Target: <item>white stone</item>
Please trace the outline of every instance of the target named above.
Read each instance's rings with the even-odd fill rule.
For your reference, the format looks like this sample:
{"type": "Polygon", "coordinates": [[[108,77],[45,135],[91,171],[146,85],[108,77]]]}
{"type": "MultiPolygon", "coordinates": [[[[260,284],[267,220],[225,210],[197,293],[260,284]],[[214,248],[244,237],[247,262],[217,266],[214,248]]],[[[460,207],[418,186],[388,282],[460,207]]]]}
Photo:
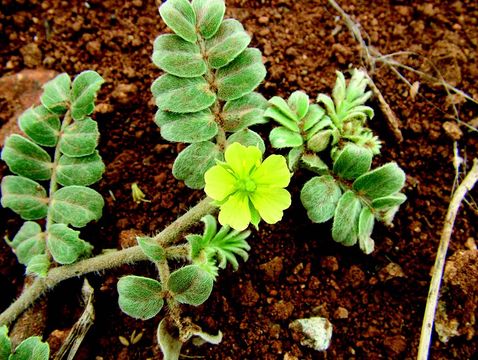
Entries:
{"type": "Polygon", "coordinates": [[[325,351],[330,345],[333,327],[331,323],[328,319],[321,317],[310,317],[312,318],[298,319],[292,322],[288,327],[299,337],[301,345],[310,347],[318,351],[325,351]]]}

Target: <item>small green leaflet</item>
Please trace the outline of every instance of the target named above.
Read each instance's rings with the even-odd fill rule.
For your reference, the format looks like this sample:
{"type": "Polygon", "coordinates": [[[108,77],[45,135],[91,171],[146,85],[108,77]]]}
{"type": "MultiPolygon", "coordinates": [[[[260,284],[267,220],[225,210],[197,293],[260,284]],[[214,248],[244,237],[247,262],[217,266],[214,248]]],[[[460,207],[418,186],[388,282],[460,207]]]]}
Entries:
{"type": "Polygon", "coordinates": [[[84,120],[75,122],[67,127],[64,131],[63,135],[61,136],[59,146],[62,153],[70,157],[80,157],[92,154],[95,150],[100,136],[97,123],[90,118],[85,118],[84,120]]]}
{"type": "Polygon", "coordinates": [[[264,112],[267,108],[268,104],[267,100],[260,94],[256,92],[253,92],[235,100],[229,101],[225,104],[222,114],[222,118],[224,122],[223,129],[227,132],[235,132],[256,124],[261,124],[269,122],[264,116],[264,112]]]}
{"type": "Polygon", "coordinates": [[[305,116],[308,112],[309,108],[309,99],[308,95],[301,91],[296,91],[292,93],[288,99],[287,103],[290,109],[295,113],[297,120],[300,120],[305,117],[305,116]]]}
{"type": "Polygon", "coordinates": [[[24,265],[28,265],[32,258],[37,255],[43,254],[45,253],[46,245],[44,235],[39,224],[31,221],[28,221],[24,223],[11,242],[6,241],[14,250],[19,262],[24,265]]]}
{"type": "Polygon", "coordinates": [[[278,148],[297,147],[303,145],[303,140],[302,136],[298,133],[292,131],[285,127],[281,126],[275,128],[270,132],[269,137],[271,144],[274,148],[278,148]]]}
{"type": "Polygon", "coordinates": [[[19,127],[24,132],[36,143],[43,146],[47,146],[51,147],[55,146],[58,140],[60,127],[60,120],[57,114],[52,113],[45,107],[41,105],[27,110],[19,117],[19,127]]]}
{"type": "Polygon", "coordinates": [[[335,241],[341,243],[346,246],[352,246],[357,242],[358,232],[358,224],[360,212],[362,207],[359,198],[350,190],[349,190],[343,194],[339,201],[335,210],[332,232],[332,236],[335,241]]]}
{"type": "Polygon", "coordinates": [[[18,214],[25,220],[36,220],[46,217],[48,209],[48,200],[46,190],[38,183],[25,177],[17,176],[5,176],[2,181],[1,186],[2,193],[1,204],[3,207],[11,209],[18,214]]]}
{"type": "Polygon", "coordinates": [[[152,238],[148,237],[137,237],[137,241],[141,249],[146,256],[153,261],[163,261],[166,257],[166,253],[163,247],[157,241],[152,238]]]}
{"type": "Polygon", "coordinates": [[[37,275],[41,277],[45,277],[47,274],[50,267],[50,263],[49,256],[46,254],[40,254],[33,257],[32,257],[27,266],[26,271],[27,274],[33,274],[37,275]]]}
{"type": "Polygon", "coordinates": [[[72,85],[71,100],[71,115],[74,120],[81,120],[92,113],[94,109],[94,103],[97,93],[104,81],[104,80],[97,72],[88,70],[81,73],[75,78],[72,85]]]}
{"type": "Polygon", "coordinates": [[[8,335],[8,329],[6,325],[4,325],[0,327],[0,359],[3,360],[7,360],[11,353],[12,347],[12,345],[10,339],[8,335]]]}
{"type": "Polygon", "coordinates": [[[162,295],[162,286],[158,281],[149,278],[138,276],[129,275],[121,278],[118,282],[117,287],[119,295],[118,302],[120,307],[123,312],[132,317],[137,319],[146,320],[151,318],[157,315],[163,306],[164,302],[162,295]]]}
{"type": "Polygon", "coordinates": [[[318,177],[314,177],[303,186],[300,196],[302,204],[307,211],[308,218],[316,223],[322,223],[327,221],[333,217],[339,200],[342,194],[342,192],[339,186],[332,176],[328,175],[318,177]]]}
{"type": "Polygon", "coordinates": [[[196,15],[193,8],[188,0],[169,0],[164,2],[159,9],[160,14],[166,25],[170,28],[179,36],[188,42],[193,43],[197,41],[196,28],[196,15]]]}
{"type": "Polygon", "coordinates": [[[188,265],[171,273],[168,283],[168,287],[174,294],[174,298],[180,303],[198,306],[205,302],[209,297],[212,291],[213,285],[213,279],[210,274],[196,265],[188,265]]]}
{"type": "Polygon", "coordinates": [[[196,14],[197,22],[197,27],[204,38],[208,39],[215,35],[218,29],[221,24],[225,11],[225,4],[224,0],[192,0],[192,6],[196,14]]]}
{"type": "Polygon", "coordinates": [[[257,146],[263,154],[265,151],[265,145],[263,140],[261,136],[255,132],[247,128],[242,130],[235,132],[227,138],[227,147],[235,142],[237,142],[245,146],[257,146]]]}
{"type": "Polygon", "coordinates": [[[91,252],[92,246],[79,238],[79,231],[76,231],[69,228],[64,224],[53,224],[48,228],[47,244],[49,250],[56,262],[63,264],[70,264],[76,261],[81,256],[90,252],[91,252]]]}
{"type": "Polygon", "coordinates": [[[403,194],[401,193],[397,193],[392,195],[384,197],[374,199],[371,204],[373,209],[382,210],[393,208],[402,204],[406,201],[407,197],[403,194]]]}
{"type": "Polygon", "coordinates": [[[355,180],[353,184],[353,189],[358,192],[363,194],[373,199],[389,196],[397,192],[404,186],[405,180],[405,174],[401,168],[394,162],[391,162],[369,172],[364,174],[355,180]]]}
{"type": "Polygon", "coordinates": [[[31,141],[19,135],[15,134],[8,137],[6,141],[2,152],[1,157],[7,164],[13,173],[30,178],[34,180],[46,180],[50,179],[52,171],[52,167],[50,155],[40,147],[31,141]]]}
{"type": "Polygon", "coordinates": [[[41,341],[41,337],[35,336],[34,337],[30,337],[23,341],[18,346],[12,354],[7,360],[48,360],[49,358],[50,350],[48,344],[41,341]]]}
{"type": "Polygon", "coordinates": [[[352,143],[348,143],[345,147],[340,153],[334,163],[333,172],[335,173],[344,179],[349,180],[355,179],[361,175],[369,171],[372,161],[372,152],[362,147],[356,145],[352,143]]]}
{"type": "Polygon", "coordinates": [[[307,153],[303,155],[302,154],[301,161],[302,165],[307,169],[321,175],[328,173],[328,167],[327,165],[318,155],[314,154],[307,153]]]}
{"type": "Polygon", "coordinates": [[[370,254],[374,249],[374,242],[371,238],[372,233],[374,225],[374,216],[372,212],[369,207],[365,206],[362,210],[359,217],[358,228],[358,236],[360,249],[366,254],[370,254]]]}
{"type": "Polygon", "coordinates": [[[60,189],[54,193],[50,206],[48,210],[52,220],[57,223],[70,224],[76,227],[84,227],[89,221],[97,220],[101,217],[104,204],[104,200],[100,194],[94,190],[83,186],[68,186],[60,189]]]}
{"type": "Polygon", "coordinates": [[[180,354],[183,343],[179,340],[177,328],[171,327],[167,318],[163,318],[160,322],[158,326],[157,333],[157,340],[164,358],[166,360],[177,360],[180,358],[180,354]]]}
{"type": "Polygon", "coordinates": [[[69,75],[65,73],[62,73],[54,78],[54,79],[46,83],[43,87],[43,93],[41,97],[41,102],[43,106],[52,112],[61,115],[67,111],[70,99],[70,87],[71,81],[69,75]]]}
{"type": "Polygon", "coordinates": [[[193,113],[181,114],[176,114],[164,112],[163,119],[167,117],[173,120],[172,121],[164,122],[161,126],[161,136],[165,139],[172,142],[197,143],[211,139],[218,133],[218,126],[214,119],[214,116],[209,109],[193,113]]]}
{"type": "Polygon", "coordinates": [[[74,185],[87,186],[95,183],[100,180],[105,170],[105,166],[97,150],[93,154],[86,156],[73,158],[65,155],[62,155],[59,160],[57,168],[57,182],[64,186],[74,185]]]}

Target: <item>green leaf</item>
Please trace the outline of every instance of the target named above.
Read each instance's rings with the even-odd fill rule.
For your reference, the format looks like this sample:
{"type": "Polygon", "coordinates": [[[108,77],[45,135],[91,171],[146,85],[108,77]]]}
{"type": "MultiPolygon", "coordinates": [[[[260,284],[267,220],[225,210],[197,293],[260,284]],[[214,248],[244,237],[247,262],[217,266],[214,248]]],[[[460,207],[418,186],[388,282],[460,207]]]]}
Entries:
{"type": "Polygon", "coordinates": [[[322,130],[316,134],[311,137],[307,142],[307,148],[311,150],[311,151],[318,152],[324,151],[328,146],[330,142],[330,139],[332,135],[332,130],[322,130]]]}
{"type": "Polygon", "coordinates": [[[179,333],[178,329],[171,325],[167,318],[163,318],[160,322],[158,326],[157,333],[157,340],[163,355],[163,360],[178,360],[180,356],[181,349],[183,344],[179,339],[179,333]]]}
{"type": "Polygon", "coordinates": [[[6,325],[4,325],[0,327],[0,360],[7,360],[11,353],[12,347],[11,341],[8,335],[8,329],[6,325]]]}
{"type": "Polygon", "coordinates": [[[214,165],[216,159],[222,159],[223,156],[216,145],[209,141],[195,143],[190,145],[179,154],[173,165],[173,174],[177,180],[183,180],[188,187],[195,189],[199,189],[203,188],[205,184],[204,179],[204,175],[207,170],[214,165]]]}
{"type": "Polygon", "coordinates": [[[280,149],[280,148],[293,147],[297,147],[302,145],[303,141],[302,136],[298,133],[290,130],[282,126],[281,127],[277,127],[272,130],[269,135],[269,139],[271,143],[272,147],[280,149]]]}
{"type": "Polygon", "coordinates": [[[235,132],[256,124],[261,124],[269,122],[264,116],[264,112],[267,108],[268,104],[266,99],[260,93],[253,92],[235,100],[229,101],[225,104],[222,114],[223,123],[223,129],[227,132],[235,132]]]}
{"type": "Polygon", "coordinates": [[[213,285],[213,279],[210,274],[196,265],[188,265],[171,273],[168,283],[168,287],[173,293],[175,300],[181,303],[198,306],[205,302],[209,297],[212,291],[213,285]]]}
{"type": "Polygon", "coordinates": [[[357,242],[358,232],[358,224],[360,212],[362,207],[360,201],[352,191],[348,189],[339,200],[335,211],[332,229],[332,236],[335,241],[341,243],[346,246],[352,246],[357,242]]]}
{"type": "Polygon", "coordinates": [[[162,295],[162,288],[161,283],[153,279],[144,277],[130,275],[121,278],[118,282],[117,287],[119,295],[118,303],[122,311],[133,318],[145,320],[152,318],[157,315],[163,306],[164,302],[162,295]]]}
{"type": "Polygon", "coordinates": [[[372,199],[375,199],[388,196],[397,192],[404,186],[405,180],[405,174],[401,168],[394,162],[384,165],[365,174],[364,174],[357,178],[353,184],[353,189],[358,192],[364,194],[372,199]]]}
{"type": "Polygon", "coordinates": [[[166,254],[164,249],[157,241],[152,238],[148,237],[136,237],[137,241],[141,249],[146,256],[153,261],[161,261],[166,258],[166,254]]]}
{"type": "Polygon", "coordinates": [[[43,93],[41,97],[41,102],[45,108],[49,109],[52,112],[58,114],[62,114],[67,111],[70,98],[70,89],[71,81],[69,75],[65,73],[63,73],[46,83],[43,87],[43,93]]]}
{"type": "Polygon", "coordinates": [[[403,194],[401,193],[397,193],[392,195],[384,197],[374,199],[371,204],[372,208],[378,210],[383,210],[391,208],[398,206],[402,204],[406,201],[407,197],[403,194]]]}
{"type": "Polygon", "coordinates": [[[19,117],[19,127],[24,132],[36,143],[43,146],[49,146],[51,147],[56,145],[58,140],[60,127],[61,126],[59,116],[50,112],[45,106],[38,106],[27,110],[19,117]]]}
{"type": "Polygon", "coordinates": [[[228,19],[223,21],[214,37],[206,41],[205,45],[208,62],[212,68],[217,69],[225,66],[235,59],[240,54],[247,48],[251,40],[248,34],[244,30],[243,26],[239,21],[232,19],[228,19]]]}
{"type": "Polygon", "coordinates": [[[97,220],[101,217],[104,204],[104,200],[100,194],[94,190],[83,186],[68,186],[62,188],[55,192],[51,201],[49,209],[49,214],[54,222],[66,224],[66,225],[71,224],[76,227],[84,227],[89,221],[97,220]]]}
{"type": "Polygon", "coordinates": [[[200,76],[206,73],[207,69],[207,65],[203,59],[198,45],[186,41],[177,35],[169,34],[158,36],[154,43],[154,47],[152,59],[154,64],[166,72],[179,77],[185,77],[187,78],[200,76]]]}
{"type": "Polygon", "coordinates": [[[14,250],[19,262],[24,265],[27,265],[34,256],[45,253],[46,246],[45,242],[44,235],[39,224],[31,221],[28,221],[24,223],[11,242],[6,241],[14,250]]]}
{"type": "Polygon", "coordinates": [[[225,4],[224,0],[192,0],[192,6],[196,14],[197,23],[197,27],[205,39],[209,39],[216,34],[224,16],[225,10],[225,4]]]}
{"type": "Polygon", "coordinates": [[[165,112],[161,115],[161,119],[162,125],[160,125],[161,131],[161,136],[165,139],[172,142],[196,143],[211,139],[218,133],[218,126],[213,115],[209,109],[205,110],[193,113],[177,114],[165,112]],[[167,117],[170,121],[164,121],[167,117]]]}
{"type": "Polygon", "coordinates": [[[308,132],[311,129],[320,121],[325,114],[325,110],[316,104],[310,104],[309,107],[308,111],[304,118],[302,119],[303,125],[303,129],[308,132]]]}
{"type": "Polygon", "coordinates": [[[75,122],[67,127],[64,131],[60,139],[59,146],[62,153],[70,157],[79,157],[93,154],[98,144],[99,136],[98,126],[96,122],[90,118],[85,118],[84,120],[75,122]]]}
{"type": "Polygon", "coordinates": [[[328,167],[326,163],[318,156],[315,154],[306,153],[301,157],[301,162],[305,168],[316,173],[320,175],[322,175],[328,172],[328,167]]]}
{"type": "Polygon", "coordinates": [[[289,170],[293,172],[297,170],[299,166],[299,162],[302,156],[304,151],[304,146],[299,146],[301,147],[296,147],[291,149],[288,154],[287,158],[289,170]]]}
{"type": "Polygon", "coordinates": [[[155,80],[151,88],[152,93],[156,100],[156,104],[162,111],[169,111],[177,113],[191,113],[206,109],[212,105],[216,100],[216,96],[211,90],[208,83],[203,77],[185,78],[181,78],[168,74],[164,74],[155,80]]]}
{"type": "Polygon", "coordinates": [[[7,176],[3,178],[1,185],[2,194],[1,205],[6,208],[9,208],[18,214],[25,220],[35,220],[45,218],[48,210],[48,200],[45,189],[38,183],[25,177],[17,176],[7,176]]]}
{"type": "Polygon", "coordinates": [[[374,249],[374,242],[371,238],[372,233],[374,225],[374,216],[371,210],[367,206],[362,209],[359,217],[358,226],[358,237],[360,249],[366,254],[370,254],[374,249]]]}
{"type": "Polygon", "coordinates": [[[291,94],[291,95],[288,100],[288,105],[292,111],[296,114],[297,118],[297,120],[300,120],[304,118],[308,111],[309,107],[309,97],[304,92],[300,91],[296,91],[291,94]]]}
{"type": "Polygon", "coordinates": [[[47,274],[50,267],[50,264],[49,255],[45,254],[39,254],[33,257],[32,257],[28,264],[26,268],[26,274],[34,274],[41,277],[45,277],[47,274]]]}
{"type": "Polygon", "coordinates": [[[35,337],[30,337],[23,341],[18,346],[9,358],[9,360],[48,360],[49,358],[50,351],[48,343],[42,342],[40,337],[34,336],[35,337]]]}
{"type": "Polygon", "coordinates": [[[191,43],[196,42],[197,38],[195,24],[196,26],[196,15],[191,5],[188,0],[168,0],[162,4],[159,10],[161,16],[166,25],[174,31],[178,36],[191,43]]]}
{"type": "Polygon", "coordinates": [[[74,157],[74,158],[64,155],[60,157],[57,168],[57,182],[64,186],[74,185],[87,186],[95,183],[100,180],[105,170],[105,166],[97,150],[93,154],[81,157],[74,157]]]}
{"type": "Polygon", "coordinates": [[[52,168],[50,155],[40,147],[31,141],[17,134],[13,134],[6,139],[1,157],[7,164],[11,171],[16,174],[30,178],[34,180],[47,180],[51,178],[52,168]]]}
{"type": "Polygon", "coordinates": [[[342,194],[342,192],[338,184],[331,175],[325,175],[318,177],[313,177],[312,179],[305,183],[301,191],[300,197],[303,205],[307,212],[309,219],[316,223],[322,223],[327,221],[333,217],[339,200],[342,194]]]}
{"type": "Polygon", "coordinates": [[[294,123],[298,122],[297,114],[292,110],[287,102],[282,98],[278,96],[274,96],[269,100],[269,104],[273,106],[272,107],[276,109],[291,121],[294,123]]]}
{"type": "Polygon", "coordinates": [[[348,180],[356,179],[356,178],[370,170],[373,155],[369,150],[349,142],[340,153],[336,159],[333,166],[333,172],[340,176],[342,178],[348,180]]]}
{"type": "Polygon", "coordinates": [[[104,80],[99,74],[94,71],[89,70],[81,73],[75,78],[72,85],[71,108],[71,115],[74,120],[81,120],[86,116],[91,114],[94,109],[94,103],[97,93],[104,81],[104,80]]]}
{"type": "Polygon", "coordinates": [[[263,140],[261,136],[255,132],[249,129],[244,129],[234,133],[228,137],[227,142],[227,147],[235,142],[237,142],[245,146],[257,146],[263,154],[265,151],[265,145],[263,140]]]}
{"type": "MultiPolygon", "coordinates": [[[[265,111],[264,115],[265,117],[269,117],[273,119],[277,122],[285,127],[291,131],[299,133],[300,131],[299,127],[295,119],[296,118],[291,118],[287,115],[282,112],[278,107],[270,107],[265,111]]],[[[279,99],[285,102],[283,99],[277,97],[277,99],[279,99]]],[[[268,102],[270,103],[274,98],[273,98],[268,102]]]]}
{"type": "Polygon", "coordinates": [[[253,91],[262,81],[265,77],[266,73],[266,69],[262,62],[262,57],[261,53],[258,49],[248,48],[241,53],[238,57],[226,66],[219,69],[216,74],[216,82],[218,90],[218,97],[223,100],[232,100],[237,99],[253,91]]]}
{"type": "Polygon", "coordinates": [[[47,242],[48,248],[55,261],[61,264],[70,264],[76,262],[79,257],[83,255],[91,252],[92,248],[90,244],[79,238],[79,231],[72,230],[64,224],[53,224],[48,228],[47,242]]]}
{"type": "Polygon", "coordinates": [[[226,233],[226,236],[216,236],[211,239],[207,248],[215,252],[218,260],[218,267],[222,269],[226,268],[228,262],[230,263],[235,271],[238,269],[239,265],[236,256],[240,256],[245,261],[249,260],[247,251],[249,251],[251,246],[244,240],[250,235],[250,231],[240,231],[234,230],[226,233]]]}

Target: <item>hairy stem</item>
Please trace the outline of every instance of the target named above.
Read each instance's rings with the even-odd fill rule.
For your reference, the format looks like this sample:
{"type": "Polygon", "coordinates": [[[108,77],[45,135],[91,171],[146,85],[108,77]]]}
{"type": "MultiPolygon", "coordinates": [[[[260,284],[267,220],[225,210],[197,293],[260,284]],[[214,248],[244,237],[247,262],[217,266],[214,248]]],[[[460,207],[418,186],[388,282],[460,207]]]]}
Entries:
{"type": "Polygon", "coordinates": [[[457,213],[463,199],[468,191],[470,191],[478,180],[478,159],[474,159],[474,163],[472,169],[458,187],[452,198],[446,215],[434,266],[432,278],[430,285],[422,326],[419,346],[417,360],[424,360],[428,359],[428,355],[432,331],[435,315],[442,276],[448,247],[457,213]]]}
{"type": "MultiPolygon", "coordinates": [[[[146,256],[142,251],[138,245],[124,250],[115,251],[77,262],[71,265],[66,265],[50,269],[45,278],[36,278],[32,285],[25,289],[19,298],[6,309],[0,316],[0,326],[9,324],[14,321],[17,317],[37,300],[41,295],[61,282],[68,279],[89,273],[102,271],[123,265],[148,260],[146,256]]],[[[215,206],[211,204],[211,198],[205,198],[158,234],[155,239],[163,244],[168,244],[173,243],[181,236],[183,231],[187,230],[191,226],[198,221],[205,215],[215,211],[215,206]]]]}

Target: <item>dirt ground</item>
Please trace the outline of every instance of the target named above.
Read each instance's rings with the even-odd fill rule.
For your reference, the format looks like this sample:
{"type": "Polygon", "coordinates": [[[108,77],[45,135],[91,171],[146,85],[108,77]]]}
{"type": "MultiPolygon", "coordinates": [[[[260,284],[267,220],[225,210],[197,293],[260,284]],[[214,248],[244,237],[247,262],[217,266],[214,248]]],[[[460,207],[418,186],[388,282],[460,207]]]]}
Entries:
{"type": "MultiPolygon", "coordinates": [[[[478,153],[477,133],[455,121],[451,103],[455,103],[462,122],[478,128],[478,106],[458,96],[451,96],[439,85],[421,81],[417,96],[387,68],[378,64],[372,76],[399,119],[404,141],[397,143],[375,101],[370,101],[377,113],[370,125],[383,141],[383,150],[375,165],[394,160],[407,172],[406,194],[409,198],[397,215],[392,229],[378,224],[373,232],[377,250],[367,257],[357,248],[346,248],[332,242],[329,224],[310,224],[298,196],[306,176],[297,173],[290,187],[294,203],[278,226],[263,225],[250,237],[250,259],[235,272],[223,270],[209,300],[198,309],[190,307],[184,311],[210,332],[224,331],[221,345],[185,346],[185,355],[209,359],[410,359],[415,358],[432,267],[455,176],[453,165],[453,143],[455,139],[467,167],[478,153]],[[327,317],[333,323],[333,338],[330,348],[321,354],[300,345],[288,328],[294,319],[315,315],[327,317]]],[[[183,146],[164,141],[152,119],[156,109],[149,88],[160,72],[151,62],[153,40],[166,29],[152,0],[116,1],[0,0],[0,77],[0,124],[5,128],[24,106],[25,85],[5,78],[26,69],[76,73],[88,69],[97,70],[106,80],[98,99],[96,117],[102,134],[99,150],[106,164],[106,173],[97,188],[107,201],[103,218],[82,231],[83,238],[94,245],[96,251],[127,246],[137,232],[149,234],[159,231],[202,198],[203,192],[189,189],[171,175],[172,162],[183,146]],[[130,185],[137,181],[150,203],[135,204],[131,198],[130,185]]],[[[259,90],[268,98],[302,89],[314,99],[319,92],[330,92],[335,80],[335,71],[361,65],[358,47],[336,11],[323,0],[227,0],[227,15],[241,21],[264,56],[268,74],[259,90]]],[[[472,1],[343,0],[338,3],[361,25],[369,43],[383,54],[411,50],[432,60],[445,79],[478,100],[478,2],[472,1]]],[[[78,352],[78,359],[132,359],[161,358],[154,335],[161,316],[149,321],[136,321],[123,314],[117,306],[116,281],[122,274],[155,275],[155,268],[147,262],[87,276],[95,290],[97,319],[78,352]],[[123,346],[117,336],[128,337],[135,330],[144,334],[137,345],[123,346]]],[[[467,332],[443,344],[434,333],[430,359],[470,359],[478,357],[475,319],[477,306],[455,282],[445,298],[456,319],[466,319],[467,332]]],[[[68,281],[53,290],[38,311],[44,313],[43,332],[54,350],[83,311],[79,303],[81,280],[68,281]]],[[[3,240],[0,244],[0,311],[18,296],[23,288],[23,270],[3,240]]],[[[448,254],[467,248],[465,244],[476,239],[477,207],[475,189],[459,212],[448,254]]],[[[0,236],[14,233],[22,223],[17,215],[0,208],[0,236]]],[[[417,55],[402,55],[396,59],[423,72],[434,71],[417,55]]],[[[476,267],[460,279],[476,283],[476,267]]],[[[9,174],[5,164],[0,164],[0,177],[9,174]]],[[[412,83],[421,79],[405,71],[412,83]]],[[[266,125],[258,130],[266,135],[270,128],[266,125]]],[[[30,82],[38,91],[40,79],[30,82]]]]}

